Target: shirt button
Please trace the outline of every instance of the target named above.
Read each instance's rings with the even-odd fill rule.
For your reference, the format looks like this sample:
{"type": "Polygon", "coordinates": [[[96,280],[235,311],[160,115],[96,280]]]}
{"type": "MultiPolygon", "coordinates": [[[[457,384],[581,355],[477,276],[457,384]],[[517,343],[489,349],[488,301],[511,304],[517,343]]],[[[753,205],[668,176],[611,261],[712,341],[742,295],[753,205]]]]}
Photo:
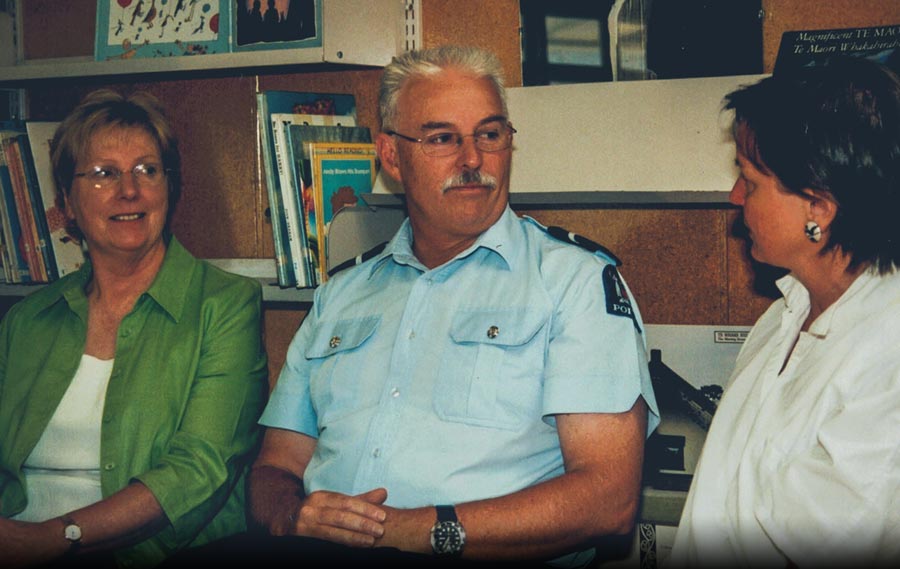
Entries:
{"type": "Polygon", "coordinates": [[[416,335],[415,331],[410,331],[408,337],[409,339],[413,339],[417,336],[416,335]]]}
{"type": "Polygon", "coordinates": [[[334,336],[330,339],[329,344],[329,346],[333,349],[337,348],[341,343],[341,338],[338,336],[334,336]]]}
{"type": "Polygon", "coordinates": [[[115,463],[108,463],[103,466],[104,470],[109,471],[115,469],[115,463]]]}
{"type": "Polygon", "coordinates": [[[487,333],[487,337],[491,339],[495,339],[499,334],[500,332],[499,327],[493,325],[488,328],[487,333]]]}
{"type": "Polygon", "coordinates": [[[381,452],[380,448],[373,449],[372,456],[376,458],[380,457],[381,452]]]}
{"type": "Polygon", "coordinates": [[[398,388],[394,387],[391,391],[390,393],[392,397],[397,398],[395,397],[399,397],[400,393],[400,391],[398,388]]]}

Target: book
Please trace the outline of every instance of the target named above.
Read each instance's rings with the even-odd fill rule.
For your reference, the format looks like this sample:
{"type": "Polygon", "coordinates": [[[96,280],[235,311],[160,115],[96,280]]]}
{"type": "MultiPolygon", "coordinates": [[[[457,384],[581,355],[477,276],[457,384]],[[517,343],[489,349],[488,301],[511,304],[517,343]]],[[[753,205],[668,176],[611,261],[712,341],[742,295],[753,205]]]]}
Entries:
{"type": "Polygon", "coordinates": [[[43,207],[42,215],[47,227],[50,248],[59,278],[76,271],[83,265],[85,258],[80,239],[68,232],[65,206],[57,195],[50,154],[50,143],[60,122],[42,121],[26,121],[26,129],[43,207]]]}
{"type": "Polygon", "coordinates": [[[877,61],[900,73],[900,23],[893,25],[836,29],[797,31],[788,31],[783,33],[776,58],[773,74],[781,74],[798,67],[826,65],[832,58],[846,56],[861,57],[877,61]]]}
{"type": "Polygon", "coordinates": [[[281,113],[272,113],[271,117],[273,132],[274,151],[282,197],[285,220],[286,238],[296,282],[298,288],[314,286],[315,282],[309,262],[306,232],[299,200],[298,186],[295,182],[287,130],[290,125],[351,126],[355,125],[355,118],[351,115],[324,115],[281,113]]]}
{"type": "Polygon", "coordinates": [[[356,117],[355,97],[351,94],[337,94],[270,90],[256,93],[259,136],[262,146],[261,151],[275,252],[276,270],[279,285],[285,287],[297,285],[297,277],[293,269],[293,264],[287,239],[287,225],[275,154],[273,129],[271,115],[281,113],[328,115],[346,115],[356,117]]]}
{"type": "Polygon", "coordinates": [[[294,190],[296,192],[305,234],[307,255],[306,260],[310,273],[313,277],[313,285],[320,282],[319,275],[323,273],[320,269],[318,252],[320,243],[317,238],[316,210],[312,190],[312,172],[309,151],[309,144],[315,142],[371,142],[371,134],[368,128],[320,125],[289,125],[288,130],[288,144],[295,183],[294,190]]]}
{"type": "Polygon", "coordinates": [[[0,147],[0,220],[4,241],[4,271],[7,277],[7,281],[13,283],[26,283],[31,281],[28,266],[20,247],[22,237],[16,209],[16,205],[8,166],[6,162],[5,153],[0,147]]]}
{"type": "Polygon", "coordinates": [[[2,141],[7,138],[17,136],[25,126],[17,121],[2,121],[0,125],[0,220],[4,241],[4,271],[7,276],[7,281],[13,283],[27,283],[32,282],[24,249],[24,243],[18,216],[16,202],[9,168],[7,164],[6,154],[2,146],[2,141]]]}
{"type": "Polygon", "coordinates": [[[32,282],[48,282],[47,275],[39,248],[40,239],[38,233],[30,197],[25,179],[24,169],[19,152],[19,144],[17,136],[9,136],[0,141],[5,155],[10,177],[15,203],[15,209],[21,231],[19,244],[28,267],[32,282]]]}
{"type": "Polygon", "coordinates": [[[328,229],[335,214],[343,207],[357,205],[361,194],[371,192],[374,183],[376,171],[376,156],[375,145],[371,143],[348,143],[314,142],[309,144],[309,151],[312,170],[312,190],[314,203],[317,241],[317,262],[319,282],[324,283],[327,278],[327,249],[328,229]]]}
{"type": "Polygon", "coordinates": [[[23,133],[17,136],[19,158],[22,165],[22,170],[29,202],[31,207],[38,240],[37,242],[42,264],[44,268],[46,283],[58,279],[58,274],[50,240],[49,229],[43,204],[43,198],[40,191],[34,160],[31,150],[29,138],[27,133],[23,133]]]}

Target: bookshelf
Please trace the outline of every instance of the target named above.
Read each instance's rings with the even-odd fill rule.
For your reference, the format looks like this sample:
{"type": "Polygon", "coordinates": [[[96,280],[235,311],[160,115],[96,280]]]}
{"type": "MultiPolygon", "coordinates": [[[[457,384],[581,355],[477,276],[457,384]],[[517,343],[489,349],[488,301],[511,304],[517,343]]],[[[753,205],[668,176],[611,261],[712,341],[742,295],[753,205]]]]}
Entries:
{"type": "MultiPolygon", "coordinates": [[[[314,289],[296,289],[279,287],[275,273],[274,259],[206,259],[212,264],[226,271],[256,279],[261,284],[263,301],[266,305],[294,305],[307,306],[312,304],[314,289]]],[[[46,286],[45,284],[17,284],[1,283],[0,288],[0,297],[9,297],[15,299],[24,297],[46,286]]]]}
{"type": "MultiPolygon", "coordinates": [[[[229,271],[254,277],[262,284],[266,304],[287,308],[306,307],[312,300],[313,290],[280,288],[275,278],[273,250],[255,126],[253,95],[257,90],[285,88],[293,91],[353,92],[363,110],[362,124],[374,128],[378,70],[394,56],[421,44],[421,0],[329,0],[322,4],[322,45],[318,47],[260,50],[187,56],[100,61],[85,53],[84,38],[64,37],[49,18],[33,17],[52,4],[44,2],[27,6],[20,0],[17,5],[18,45],[28,43],[25,36],[60,45],[46,57],[21,58],[18,65],[0,66],[0,88],[19,91],[25,118],[38,120],[59,119],[84,93],[99,87],[148,89],[162,100],[181,129],[182,152],[186,167],[203,171],[207,164],[217,165],[211,172],[185,173],[185,195],[176,213],[173,231],[196,256],[213,259],[229,271]],[[223,116],[238,118],[226,126],[223,116]],[[23,10],[30,9],[31,18],[24,17],[23,10]],[[260,268],[272,264],[271,272],[260,268]],[[245,150],[236,157],[235,148],[245,150]]],[[[75,0],[54,15],[63,18],[65,9],[80,14],[71,29],[87,29],[97,0],[75,0]]],[[[35,285],[0,285],[0,296],[21,297],[35,290],[35,285]]]]}

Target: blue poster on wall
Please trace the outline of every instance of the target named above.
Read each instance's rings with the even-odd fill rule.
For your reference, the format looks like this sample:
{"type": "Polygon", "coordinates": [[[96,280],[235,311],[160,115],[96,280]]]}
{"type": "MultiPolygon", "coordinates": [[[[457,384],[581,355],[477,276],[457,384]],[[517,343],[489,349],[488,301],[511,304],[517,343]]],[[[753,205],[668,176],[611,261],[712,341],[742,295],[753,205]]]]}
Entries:
{"type": "Polygon", "coordinates": [[[231,12],[231,0],[98,0],[97,15],[97,30],[95,46],[95,59],[99,61],[140,57],[162,57],[225,53],[230,52],[231,12]]]}

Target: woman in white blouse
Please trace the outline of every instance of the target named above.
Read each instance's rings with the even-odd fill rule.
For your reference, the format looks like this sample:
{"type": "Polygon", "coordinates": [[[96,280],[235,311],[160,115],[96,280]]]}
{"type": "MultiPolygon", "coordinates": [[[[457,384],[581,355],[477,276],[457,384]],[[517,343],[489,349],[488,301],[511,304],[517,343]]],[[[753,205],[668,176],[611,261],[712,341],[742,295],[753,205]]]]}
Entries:
{"type": "Polygon", "coordinates": [[[714,417],[684,510],[669,561],[670,566],[760,567],[821,566],[900,566],[900,271],[900,89],[900,79],[885,67],[864,59],[852,59],[774,76],[729,94],[725,108],[735,110],[734,133],[740,175],[731,192],[731,202],[741,208],[754,259],[789,271],[776,283],[782,294],[754,326],[740,354],[732,378],[714,417]]]}

